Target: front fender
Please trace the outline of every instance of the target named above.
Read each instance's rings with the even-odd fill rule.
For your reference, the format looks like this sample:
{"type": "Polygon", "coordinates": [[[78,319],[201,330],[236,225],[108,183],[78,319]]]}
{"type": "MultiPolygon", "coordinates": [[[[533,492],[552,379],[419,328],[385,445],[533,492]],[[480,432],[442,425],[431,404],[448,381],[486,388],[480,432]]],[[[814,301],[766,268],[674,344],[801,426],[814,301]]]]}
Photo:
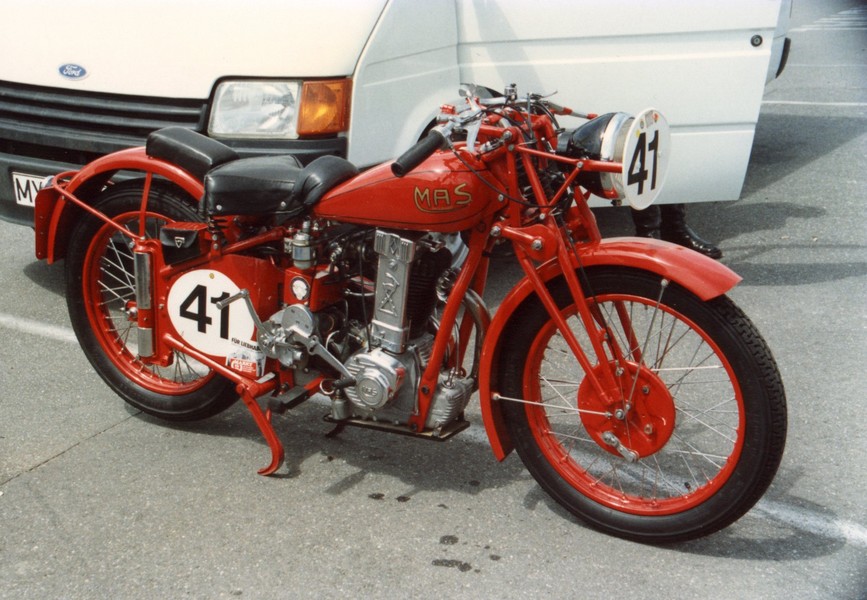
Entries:
{"type": "Polygon", "coordinates": [[[61,174],[64,180],[44,188],[37,194],[34,216],[34,227],[36,235],[36,256],[51,263],[65,256],[67,242],[75,221],[74,217],[78,214],[73,203],[65,198],[54,186],[59,186],[66,192],[89,204],[117,171],[128,171],[159,176],[174,183],[198,201],[203,195],[203,182],[174,164],[147,156],[144,147],[137,147],[116,152],[102,157],[88,164],[79,171],[61,174]]]}
{"type": "MultiPolygon", "coordinates": [[[[667,242],[644,238],[609,238],[579,250],[581,263],[586,268],[601,266],[623,266],[652,272],[678,284],[705,301],[726,293],[742,279],[726,266],[701,254],[667,242]]],[[[515,285],[503,300],[490,324],[482,350],[479,388],[482,417],[495,458],[502,460],[512,451],[513,447],[503,421],[499,403],[492,400],[498,381],[497,365],[501,343],[509,343],[501,338],[515,312],[522,303],[535,294],[533,286],[526,277],[515,285]]],[[[538,268],[541,278],[547,282],[559,276],[562,271],[557,260],[550,260],[538,268]]],[[[578,269],[578,261],[573,258],[572,269],[578,269]]]]}

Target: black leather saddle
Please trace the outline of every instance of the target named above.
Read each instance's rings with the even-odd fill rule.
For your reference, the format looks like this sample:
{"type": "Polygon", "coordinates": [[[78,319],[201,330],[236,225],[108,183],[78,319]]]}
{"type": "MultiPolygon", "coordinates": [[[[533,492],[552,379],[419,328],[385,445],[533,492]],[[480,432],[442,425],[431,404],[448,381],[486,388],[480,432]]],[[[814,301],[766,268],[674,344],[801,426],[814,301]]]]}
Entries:
{"type": "Polygon", "coordinates": [[[320,156],[305,167],[292,155],[283,155],[242,158],[231,148],[216,140],[181,127],[169,127],[152,132],[147,140],[146,155],[173,163],[204,181],[205,189],[201,207],[209,216],[234,215],[260,215],[279,214],[285,218],[300,215],[321,199],[328,190],[358,174],[358,169],[347,160],[334,156],[320,156]]]}

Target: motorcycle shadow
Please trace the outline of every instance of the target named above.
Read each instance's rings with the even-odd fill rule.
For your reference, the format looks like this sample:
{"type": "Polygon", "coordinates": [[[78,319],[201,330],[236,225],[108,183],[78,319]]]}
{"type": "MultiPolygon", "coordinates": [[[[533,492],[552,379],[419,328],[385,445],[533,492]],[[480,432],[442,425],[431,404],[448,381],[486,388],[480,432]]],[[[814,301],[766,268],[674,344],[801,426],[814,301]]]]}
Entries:
{"type": "MultiPolygon", "coordinates": [[[[399,481],[401,486],[389,485],[401,489],[401,497],[407,499],[421,492],[450,491],[471,495],[498,488],[523,480],[532,485],[532,479],[516,456],[498,464],[488,445],[480,414],[467,415],[473,426],[451,439],[441,442],[353,427],[347,427],[337,435],[327,435],[335,429],[333,425],[322,420],[328,409],[327,402],[314,398],[282,415],[275,415],[272,422],[285,450],[285,463],[270,479],[297,479],[321,463],[340,462],[355,470],[352,474],[340,478],[326,486],[325,493],[336,495],[352,492],[369,474],[378,480],[399,481]]],[[[184,423],[171,423],[140,413],[137,418],[157,426],[187,433],[249,440],[255,443],[257,451],[245,452],[240,462],[249,462],[250,474],[267,462],[270,456],[265,441],[241,402],[223,413],[203,421],[184,423]]]]}
{"type": "MultiPolygon", "coordinates": [[[[309,480],[323,486],[320,491],[332,496],[354,495],[371,500],[406,502],[421,494],[447,502],[456,496],[476,496],[510,487],[523,496],[521,503],[526,511],[546,510],[567,522],[588,530],[592,529],[565,510],[536,485],[515,454],[498,464],[490,451],[479,413],[468,412],[471,428],[448,441],[437,442],[349,427],[335,436],[326,436],[334,427],[321,419],[327,411],[327,404],[315,398],[283,415],[274,417],[275,428],[284,446],[287,461],[270,480],[309,480]]],[[[813,505],[787,493],[798,474],[781,471],[776,482],[765,498],[747,515],[728,528],[703,539],[664,545],[670,551],[733,559],[770,561],[811,559],[836,553],[846,544],[846,540],[833,534],[834,515],[823,507],[813,505]],[[826,527],[804,526],[802,515],[810,515],[809,523],[827,523],[826,527]]],[[[263,466],[269,456],[265,442],[241,403],[214,418],[192,423],[170,423],[142,414],[138,418],[153,425],[185,433],[240,439],[252,442],[256,450],[245,451],[236,463],[223,465],[227,469],[236,468],[238,462],[248,469],[243,475],[257,477],[254,469],[263,466]]]]}
{"type": "Polygon", "coordinates": [[[58,296],[65,296],[66,289],[65,270],[65,263],[62,261],[50,265],[44,261],[35,260],[27,265],[23,268],[23,273],[30,281],[46,291],[58,296]]]}

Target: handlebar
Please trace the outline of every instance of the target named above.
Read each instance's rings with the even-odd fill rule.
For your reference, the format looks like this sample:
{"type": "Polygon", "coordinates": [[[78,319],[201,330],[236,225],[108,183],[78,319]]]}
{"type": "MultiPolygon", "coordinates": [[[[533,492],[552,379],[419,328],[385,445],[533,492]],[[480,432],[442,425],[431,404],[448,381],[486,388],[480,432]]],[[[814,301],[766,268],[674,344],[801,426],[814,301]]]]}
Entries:
{"type": "Polygon", "coordinates": [[[421,140],[396,159],[391,166],[391,170],[396,177],[403,177],[415,168],[436,151],[446,146],[447,140],[445,136],[437,129],[432,129],[426,137],[421,140]]]}
{"type": "MultiPolygon", "coordinates": [[[[456,130],[463,130],[466,134],[466,148],[474,152],[475,144],[484,115],[494,107],[503,107],[510,101],[518,101],[514,87],[507,88],[506,96],[497,95],[486,89],[491,97],[484,100],[477,96],[479,87],[467,84],[462,90],[462,95],[467,99],[468,109],[458,114],[451,112],[444,123],[431,130],[428,135],[406,151],[392,163],[391,168],[394,175],[399,178],[405,176],[438,150],[449,146],[452,132],[456,130]]],[[[572,115],[589,119],[597,115],[578,113],[569,108],[552,103],[546,97],[536,94],[527,94],[526,99],[527,109],[515,105],[519,111],[536,114],[533,108],[546,114],[554,121],[554,127],[558,127],[553,115],[572,115]]]]}

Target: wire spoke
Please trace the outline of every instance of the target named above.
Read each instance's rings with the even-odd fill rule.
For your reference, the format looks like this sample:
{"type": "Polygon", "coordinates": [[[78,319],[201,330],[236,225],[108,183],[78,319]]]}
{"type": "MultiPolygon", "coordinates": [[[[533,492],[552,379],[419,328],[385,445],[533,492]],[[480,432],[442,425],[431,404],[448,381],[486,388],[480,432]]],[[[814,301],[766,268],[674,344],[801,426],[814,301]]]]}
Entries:
{"type": "MultiPolygon", "coordinates": [[[[116,233],[102,238],[102,251],[93,267],[97,275],[95,283],[99,295],[94,304],[103,323],[101,327],[117,346],[113,360],[122,362],[130,372],[163,386],[169,384],[180,386],[197,382],[211,375],[210,369],[180,352],[173,352],[165,366],[154,362],[144,362],[138,355],[138,325],[128,312],[127,307],[136,300],[135,287],[134,256],[126,239],[116,233]]],[[[141,228],[139,219],[136,215],[123,225],[137,236],[141,229],[149,239],[159,235],[160,228],[167,220],[163,218],[148,218],[141,228]]]]}
{"type": "Polygon", "coordinates": [[[533,405],[527,413],[542,428],[535,435],[548,437],[555,450],[542,450],[554,468],[570,481],[583,482],[583,491],[593,497],[612,498],[612,503],[655,507],[657,502],[691,502],[684,499],[698,497],[729,465],[741,432],[741,407],[729,368],[704,333],[692,326],[692,317],[682,318],[664,284],[655,298],[613,294],[596,296],[592,307],[594,324],[608,335],[603,358],[593,355],[589,336],[571,306],[564,315],[579,344],[593,362],[623,359],[632,364],[614,363],[634,375],[615,379],[617,386],[604,401],[594,399],[599,392],[585,385],[583,373],[559,331],[554,328],[545,331],[549,338],[536,349],[537,388],[526,396],[537,400],[501,397],[499,399],[533,405]],[[615,434],[626,449],[643,448],[639,459],[631,463],[619,450],[603,441],[602,433],[615,434]],[[662,414],[670,410],[669,429],[663,428],[658,448],[653,446],[657,426],[646,427],[648,415],[662,414]],[[626,416],[614,417],[614,406],[626,410],[626,416]]]}

